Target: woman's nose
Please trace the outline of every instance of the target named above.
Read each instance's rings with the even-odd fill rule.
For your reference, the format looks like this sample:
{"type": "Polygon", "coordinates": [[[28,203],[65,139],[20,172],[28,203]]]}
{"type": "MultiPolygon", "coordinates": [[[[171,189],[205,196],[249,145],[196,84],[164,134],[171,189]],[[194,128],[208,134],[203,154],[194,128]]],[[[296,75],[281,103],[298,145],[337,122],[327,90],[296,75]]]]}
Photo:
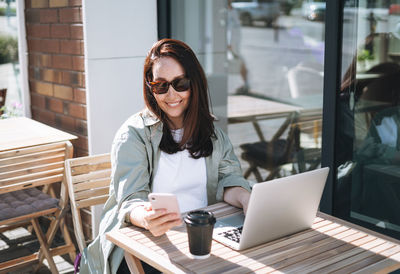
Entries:
{"type": "Polygon", "coordinates": [[[177,92],[173,87],[174,86],[170,85],[169,86],[167,94],[167,97],[174,96],[175,96],[177,92]]]}

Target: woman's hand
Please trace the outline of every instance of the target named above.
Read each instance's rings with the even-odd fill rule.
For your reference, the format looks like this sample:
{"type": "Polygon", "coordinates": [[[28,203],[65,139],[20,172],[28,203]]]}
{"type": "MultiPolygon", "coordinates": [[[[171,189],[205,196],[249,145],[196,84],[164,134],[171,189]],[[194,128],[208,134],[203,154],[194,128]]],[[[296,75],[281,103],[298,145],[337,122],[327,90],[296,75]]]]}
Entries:
{"type": "Polygon", "coordinates": [[[223,197],[224,201],[236,207],[238,207],[243,208],[244,214],[246,214],[250,197],[250,192],[249,192],[245,189],[241,187],[227,187],[229,188],[225,188],[223,197]]]}
{"type": "Polygon", "coordinates": [[[130,217],[131,223],[137,226],[143,227],[151,232],[153,236],[160,236],[166,233],[170,229],[181,224],[182,222],[180,214],[174,213],[166,213],[166,209],[161,209],[153,210],[150,203],[147,203],[142,206],[135,207],[130,213],[130,217]]]}

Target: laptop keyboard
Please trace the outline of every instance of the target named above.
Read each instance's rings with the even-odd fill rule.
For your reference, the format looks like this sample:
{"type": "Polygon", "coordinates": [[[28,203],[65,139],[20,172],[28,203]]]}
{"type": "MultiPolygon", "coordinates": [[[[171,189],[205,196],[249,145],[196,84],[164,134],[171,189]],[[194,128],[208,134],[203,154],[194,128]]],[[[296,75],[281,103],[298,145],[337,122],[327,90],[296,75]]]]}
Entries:
{"type": "Polygon", "coordinates": [[[238,243],[239,243],[241,234],[242,232],[243,226],[235,228],[234,228],[230,230],[225,231],[220,233],[217,234],[221,236],[222,236],[238,243]]]}

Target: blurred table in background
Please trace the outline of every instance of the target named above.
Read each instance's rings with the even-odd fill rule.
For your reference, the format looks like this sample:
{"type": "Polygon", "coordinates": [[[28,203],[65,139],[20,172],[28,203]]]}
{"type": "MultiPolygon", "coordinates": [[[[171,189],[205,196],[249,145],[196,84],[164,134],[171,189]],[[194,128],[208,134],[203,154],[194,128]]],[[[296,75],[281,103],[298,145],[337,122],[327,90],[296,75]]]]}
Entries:
{"type": "Polygon", "coordinates": [[[15,118],[11,118],[0,120],[0,151],[39,145],[63,141],[67,141],[78,138],[73,135],[54,128],[26,117],[17,117],[15,118]]]}

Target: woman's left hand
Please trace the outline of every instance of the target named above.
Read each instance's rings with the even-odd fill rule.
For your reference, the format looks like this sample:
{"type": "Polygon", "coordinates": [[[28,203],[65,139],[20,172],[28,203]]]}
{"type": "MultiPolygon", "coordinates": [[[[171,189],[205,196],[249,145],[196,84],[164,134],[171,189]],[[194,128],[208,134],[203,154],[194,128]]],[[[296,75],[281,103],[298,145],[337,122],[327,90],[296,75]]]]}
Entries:
{"type": "Polygon", "coordinates": [[[241,187],[227,187],[229,188],[225,188],[223,197],[224,201],[234,206],[238,207],[243,208],[244,214],[246,214],[250,197],[250,192],[249,192],[245,189],[241,187]]]}

